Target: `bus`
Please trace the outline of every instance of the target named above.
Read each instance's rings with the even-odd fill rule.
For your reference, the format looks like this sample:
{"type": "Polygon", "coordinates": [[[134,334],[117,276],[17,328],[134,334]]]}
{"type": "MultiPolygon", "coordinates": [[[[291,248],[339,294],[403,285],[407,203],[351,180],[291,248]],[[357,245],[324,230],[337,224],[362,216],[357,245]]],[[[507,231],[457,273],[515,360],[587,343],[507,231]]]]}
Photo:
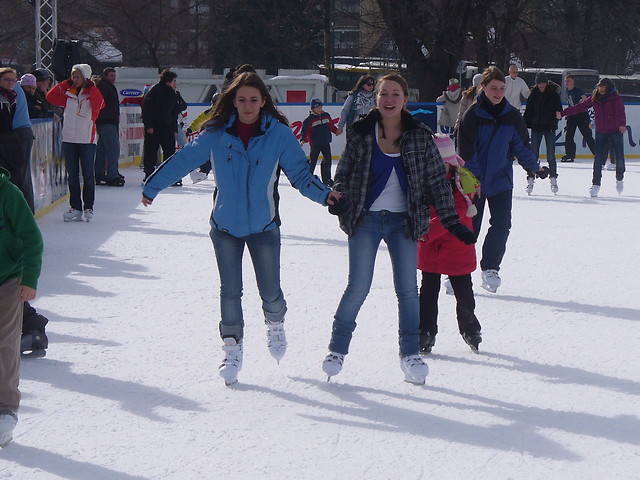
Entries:
{"type": "Polygon", "coordinates": [[[546,73],[549,79],[561,87],[561,101],[567,103],[567,95],[564,83],[566,76],[570,74],[574,77],[576,86],[588,93],[592,91],[600,80],[600,76],[597,70],[590,69],[568,68],[525,68],[518,73],[530,87],[535,86],[535,78],[537,73],[541,72],[546,73]]]}

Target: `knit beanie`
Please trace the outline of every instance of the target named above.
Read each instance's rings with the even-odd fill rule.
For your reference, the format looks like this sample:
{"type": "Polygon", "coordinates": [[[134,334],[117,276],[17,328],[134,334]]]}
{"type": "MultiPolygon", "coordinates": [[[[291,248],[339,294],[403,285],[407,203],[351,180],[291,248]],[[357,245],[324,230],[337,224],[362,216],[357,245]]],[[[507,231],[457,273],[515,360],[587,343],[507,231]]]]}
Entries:
{"type": "Polygon", "coordinates": [[[84,79],[89,80],[91,79],[92,70],[90,65],[86,64],[75,64],[72,68],[72,72],[77,71],[82,75],[84,79]]]}
{"type": "Polygon", "coordinates": [[[33,74],[27,73],[21,77],[20,81],[20,85],[24,87],[25,86],[36,86],[36,78],[33,74]]]}
{"type": "Polygon", "coordinates": [[[468,206],[466,214],[468,218],[477,215],[477,210],[469,197],[465,192],[460,182],[460,177],[458,169],[464,166],[465,162],[461,157],[457,155],[453,141],[449,135],[441,134],[434,134],[434,141],[444,162],[449,164],[452,166],[457,167],[454,177],[454,181],[458,190],[465,200],[468,206]]]}

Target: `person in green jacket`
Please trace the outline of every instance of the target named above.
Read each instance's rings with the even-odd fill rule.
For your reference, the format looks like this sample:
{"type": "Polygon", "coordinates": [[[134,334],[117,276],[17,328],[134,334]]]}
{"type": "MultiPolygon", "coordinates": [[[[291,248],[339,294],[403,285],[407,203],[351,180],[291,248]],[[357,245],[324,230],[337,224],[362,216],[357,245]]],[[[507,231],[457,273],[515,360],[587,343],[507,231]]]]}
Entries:
{"type": "Polygon", "coordinates": [[[7,170],[0,167],[0,447],[4,447],[11,442],[13,430],[17,422],[17,414],[20,400],[19,383],[20,348],[22,325],[23,303],[35,299],[42,261],[43,243],[40,231],[28,204],[20,190],[10,182],[10,176],[7,170]]]}

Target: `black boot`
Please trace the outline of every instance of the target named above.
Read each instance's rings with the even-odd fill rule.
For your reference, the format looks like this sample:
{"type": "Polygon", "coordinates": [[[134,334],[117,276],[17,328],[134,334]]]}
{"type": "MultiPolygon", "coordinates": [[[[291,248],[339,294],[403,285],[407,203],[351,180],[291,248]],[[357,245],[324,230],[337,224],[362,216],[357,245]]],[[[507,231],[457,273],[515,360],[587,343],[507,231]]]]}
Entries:
{"type": "Polygon", "coordinates": [[[27,333],[22,333],[21,344],[21,356],[24,357],[38,358],[46,356],[46,350],[48,347],[48,338],[45,332],[38,329],[34,329],[27,333]]]}

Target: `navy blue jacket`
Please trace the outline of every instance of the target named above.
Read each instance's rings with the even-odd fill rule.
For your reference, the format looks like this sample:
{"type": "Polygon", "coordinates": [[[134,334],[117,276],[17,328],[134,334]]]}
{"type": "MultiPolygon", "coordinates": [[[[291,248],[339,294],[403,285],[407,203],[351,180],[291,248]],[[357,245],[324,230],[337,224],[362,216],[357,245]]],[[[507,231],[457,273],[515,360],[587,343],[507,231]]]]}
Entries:
{"type": "Polygon", "coordinates": [[[469,107],[461,120],[458,135],[458,152],[465,162],[465,167],[471,171],[481,183],[482,194],[487,197],[491,197],[513,188],[513,166],[512,157],[516,157],[521,166],[528,172],[537,172],[540,168],[539,162],[531,151],[528,132],[523,119],[519,112],[507,102],[500,114],[495,119],[482,105],[486,97],[482,91],[475,103],[469,107]]]}
{"type": "Polygon", "coordinates": [[[332,123],[332,118],[328,113],[323,111],[321,115],[317,115],[311,111],[309,115],[303,122],[301,133],[301,139],[304,141],[309,143],[312,148],[314,146],[319,147],[328,145],[332,140],[332,132],[337,134],[337,129],[332,123]]]}

